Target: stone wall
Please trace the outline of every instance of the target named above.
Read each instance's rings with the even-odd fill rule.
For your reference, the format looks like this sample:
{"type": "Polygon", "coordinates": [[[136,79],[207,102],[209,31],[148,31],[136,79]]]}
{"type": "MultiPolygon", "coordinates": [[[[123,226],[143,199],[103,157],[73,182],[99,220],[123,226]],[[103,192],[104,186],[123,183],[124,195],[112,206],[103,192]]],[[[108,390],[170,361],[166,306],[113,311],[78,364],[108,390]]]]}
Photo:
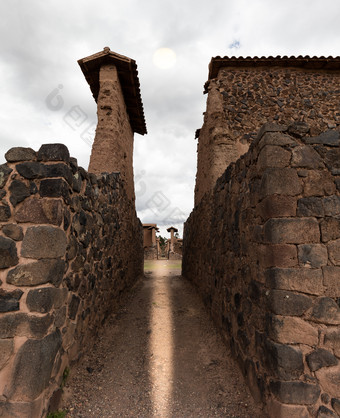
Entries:
{"type": "Polygon", "coordinates": [[[314,129],[301,122],[289,126],[265,124],[245,155],[230,165],[217,182],[211,194],[206,194],[195,208],[185,224],[184,236],[183,275],[195,284],[238,362],[255,399],[264,403],[271,417],[340,416],[340,153],[340,137],[337,129],[318,134],[324,123],[314,129]]]}
{"type": "MultiPolygon", "coordinates": [[[[315,69],[302,68],[312,60],[304,59],[292,59],[290,65],[283,59],[253,59],[248,62],[244,59],[234,59],[226,59],[216,78],[212,78],[207,82],[205,91],[208,95],[204,123],[199,133],[198,144],[198,166],[195,193],[195,204],[198,204],[206,192],[210,192],[214,187],[216,180],[220,177],[231,162],[235,162],[241,155],[245,153],[262,125],[267,122],[284,123],[288,121],[303,121],[311,126],[311,135],[317,135],[327,129],[335,128],[340,125],[340,114],[339,110],[340,102],[340,75],[338,60],[334,65],[332,70],[323,70],[324,60],[315,59],[315,69]]],[[[215,63],[213,58],[211,65],[215,63]]]]}
{"type": "Polygon", "coordinates": [[[127,196],[119,173],[94,175],[77,166],[76,159],[70,158],[67,148],[62,144],[43,145],[37,153],[28,148],[13,148],[6,153],[7,163],[0,166],[0,330],[0,415],[6,417],[39,417],[46,413],[49,400],[54,392],[56,397],[65,372],[71,363],[79,358],[88,345],[94,341],[97,331],[117,305],[123,292],[134,284],[143,273],[143,247],[142,226],[136,215],[134,204],[127,196]]]}

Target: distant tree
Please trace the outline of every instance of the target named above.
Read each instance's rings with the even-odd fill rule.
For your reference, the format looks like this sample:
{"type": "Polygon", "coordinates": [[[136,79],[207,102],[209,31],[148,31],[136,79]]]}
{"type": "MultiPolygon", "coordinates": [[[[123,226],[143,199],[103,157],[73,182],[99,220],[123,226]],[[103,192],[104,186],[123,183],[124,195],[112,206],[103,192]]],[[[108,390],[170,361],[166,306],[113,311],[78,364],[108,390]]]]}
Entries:
{"type": "Polygon", "coordinates": [[[174,235],[178,240],[180,237],[178,231],[177,233],[176,231],[174,235]]]}
{"type": "Polygon", "coordinates": [[[162,251],[164,251],[166,246],[167,239],[164,237],[160,236],[158,237],[159,239],[159,244],[162,251]]]}

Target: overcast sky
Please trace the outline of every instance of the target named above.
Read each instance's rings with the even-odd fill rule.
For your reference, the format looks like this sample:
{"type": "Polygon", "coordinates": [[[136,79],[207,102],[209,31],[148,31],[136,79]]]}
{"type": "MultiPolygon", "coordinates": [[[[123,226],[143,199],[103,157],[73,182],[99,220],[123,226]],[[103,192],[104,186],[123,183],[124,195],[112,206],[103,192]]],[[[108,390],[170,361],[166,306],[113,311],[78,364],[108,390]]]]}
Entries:
{"type": "Polygon", "coordinates": [[[0,115],[1,127],[0,162],[4,162],[3,154],[10,148],[16,146],[29,146],[36,150],[44,143],[61,142],[68,146],[72,156],[77,158],[80,165],[87,169],[90,155],[90,146],[96,123],[96,106],[77,60],[102,50],[104,46],[110,46],[111,50],[134,59],[137,63],[148,132],[146,136],[135,135],[134,165],[138,214],[142,221],[156,223],[161,227],[161,234],[167,236],[166,227],[176,223],[181,233],[181,223],[192,210],[196,165],[196,151],[195,130],[201,127],[206,98],[203,94],[203,86],[208,76],[208,65],[212,56],[242,56],[297,55],[338,56],[340,47],[340,0],[180,0],[98,0],[94,1],[36,0],[1,0],[0,7],[0,115]],[[80,127],[73,127],[69,116],[75,105],[83,113],[85,121],[80,127]],[[154,54],[161,48],[170,48],[173,52],[169,60],[154,61],[154,54]],[[58,107],[49,105],[49,95],[54,91],[59,93],[58,107]]]}

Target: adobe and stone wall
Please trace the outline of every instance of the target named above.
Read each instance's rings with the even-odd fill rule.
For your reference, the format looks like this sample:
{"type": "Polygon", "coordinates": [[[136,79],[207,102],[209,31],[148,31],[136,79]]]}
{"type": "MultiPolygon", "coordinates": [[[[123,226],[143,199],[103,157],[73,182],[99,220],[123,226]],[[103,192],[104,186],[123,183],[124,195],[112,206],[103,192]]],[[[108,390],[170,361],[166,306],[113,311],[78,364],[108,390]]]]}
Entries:
{"type": "Polygon", "coordinates": [[[62,144],[43,145],[37,153],[28,148],[14,148],[6,153],[7,163],[0,166],[0,375],[0,415],[6,417],[39,417],[47,412],[49,399],[60,395],[60,387],[65,369],[82,355],[85,348],[93,342],[98,329],[116,307],[123,292],[132,286],[143,273],[143,243],[142,226],[136,215],[134,204],[128,197],[119,173],[94,175],[77,166],[76,159],[70,158],[67,148],[62,144]]]}
{"type": "Polygon", "coordinates": [[[184,237],[183,274],[195,284],[238,362],[256,400],[264,402],[271,417],[340,416],[340,141],[339,130],[329,130],[319,135],[305,123],[295,123],[290,126],[266,124],[251,145],[249,151],[229,167],[218,180],[211,194],[206,194],[195,208],[185,224],[184,237]]]}
{"type": "MultiPolygon", "coordinates": [[[[276,67],[269,59],[260,60],[260,65],[254,68],[255,62],[246,63],[235,60],[235,66],[231,66],[230,59],[225,62],[228,67],[219,69],[216,78],[212,78],[207,82],[205,91],[208,95],[204,123],[199,132],[198,145],[198,164],[195,193],[195,205],[199,203],[205,193],[210,192],[213,188],[217,179],[221,176],[230,163],[235,161],[248,150],[250,144],[256,137],[259,130],[264,123],[271,122],[280,124],[289,121],[303,121],[311,126],[311,135],[316,135],[328,129],[333,129],[340,125],[340,77],[339,64],[332,70],[280,67],[285,60],[279,61],[276,67]]],[[[291,65],[298,65],[299,59],[294,59],[291,65]]],[[[322,67],[322,63],[316,62],[315,67],[322,67]]]]}

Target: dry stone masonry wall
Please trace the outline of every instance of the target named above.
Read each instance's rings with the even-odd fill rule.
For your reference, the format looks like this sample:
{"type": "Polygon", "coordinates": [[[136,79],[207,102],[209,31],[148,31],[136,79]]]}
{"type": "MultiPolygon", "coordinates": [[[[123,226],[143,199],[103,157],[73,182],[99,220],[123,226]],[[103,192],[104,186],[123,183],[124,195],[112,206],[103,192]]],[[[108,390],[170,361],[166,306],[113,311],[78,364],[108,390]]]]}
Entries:
{"type": "Polygon", "coordinates": [[[71,362],[79,358],[85,347],[93,342],[97,330],[116,306],[122,293],[133,284],[143,272],[143,251],[142,226],[136,215],[133,202],[127,196],[119,173],[94,175],[77,166],[76,159],[70,158],[67,148],[60,144],[43,145],[37,153],[28,148],[13,148],[6,153],[7,163],[0,166],[0,352],[0,415],[6,417],[38,417],[47,411],[47,402],[53,393],[57,396],[64,372],[71,362]]]}
{"type": "MultiPolygon", "coordinates": [[[[335,109],[330,111],[329,121],[322,121],[313,128],[303,122],[294,122],[290,126],[265,124],[245,155],[230,165],[217,182],[211,194],[206,194],[192,212],[185,225],[184,238],[183,275],[195,283],[238,362],[255,398],[265,403],[271,417],[340,416],[340,138],[338,130],[333,129],[320,132],[323,128],[332,127],[337,117],[335,109]]],[[[287,75],[283,76],[281,93],[288,91],[282,101],[294,101],[299,113],[303,111],[308,96],[290,97],[289,88],[291,82],[287,75]]],[[[278,104],[278,86],[271,80],[272,99],[276,104],[279,121],[282,107],[278,104]]],[[[314,82],[327,83],[327,77],[311,77],[306,89],[310,93],[314,82]]],[[[255,90],[250,101],[256,107],[257,94],[255,90]]],[[[318,118],[319,111],[313,106],[314,118],[318,118]]],[[[252,139],[256,127],[250,123],[252,139]]],[[[233,95],[240,91],[241,87],[236,85],[233,95]]],[[[245,112],[250,104],[247,100],[244,104],[245,112]]],[[[242,91],[247,95],[247,87],[242,85],[242,91]]],[[[267,115],[259,106],[257,111],[267,115]]],[[[241,118],[246,119],[247,112],[241,118]]]]}

